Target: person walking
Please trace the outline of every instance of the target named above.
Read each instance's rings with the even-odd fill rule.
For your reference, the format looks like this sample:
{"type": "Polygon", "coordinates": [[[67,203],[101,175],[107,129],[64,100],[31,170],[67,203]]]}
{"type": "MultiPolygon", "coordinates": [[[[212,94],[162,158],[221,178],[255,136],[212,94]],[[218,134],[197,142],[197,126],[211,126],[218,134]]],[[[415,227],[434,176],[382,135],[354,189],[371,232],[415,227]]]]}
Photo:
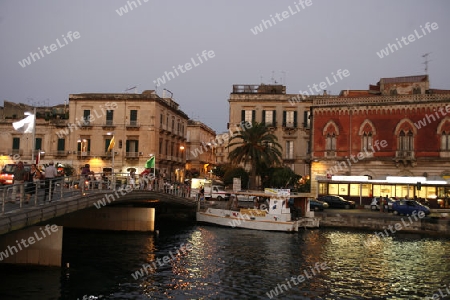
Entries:
{"type": "Polygon", "coordinates": [[[19,189],[19,196],[20,204],[23,200],[24,196],[24,182],[28,180],[28,176],[29,176],[28,172],[24,169],[23,161],[19,161],[17,164],[13,174],[13,178],[12,183],[13,183],[12,198],[12,203],[16,203],[17,189],[19,189]]]}
{"type": "Polygon", "coordinates": [[[44,172],[45,174],[45,184],[44,203],[49,195],[48,202],[52,202],[52,192],[54,181],[54,177],[55,179],[58,175],[57,170],[54,166],[54,162],[50,161],[48,166],[46,167],[44,172]]]}
{"type": "Polygon", "coordinates": [[[37,169],[36,164],[32,164],[31,167],[28,177],[29,177],[28,180],[26,184],[26,198],[25,202],[27,205],[32,195],[34,195],[36,192],[36,183],[39,181],[40,177],[40,171],[37,169]]]}

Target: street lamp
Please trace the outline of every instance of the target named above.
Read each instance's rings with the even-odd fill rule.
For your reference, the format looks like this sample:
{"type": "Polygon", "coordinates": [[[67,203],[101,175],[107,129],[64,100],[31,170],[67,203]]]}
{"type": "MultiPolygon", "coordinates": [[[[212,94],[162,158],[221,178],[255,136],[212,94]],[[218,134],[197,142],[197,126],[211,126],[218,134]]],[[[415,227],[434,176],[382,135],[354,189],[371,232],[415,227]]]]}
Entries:
{"type": "Polygon", "coordinates": [[[112,186],[115,191],[115,189],[116,185],[114,173],[114,156],[115,152],[114,147],[115,142],[114,139],[114,132],[108,132],[107,135],[110,136],[112,135],[112,139],[110,141],[111,153],[111,157],[112,159],[111,164],[112,168],[111,172],[112,186]],[[112,140],[112,144],[111,146],[111,142],[112,140]]]}

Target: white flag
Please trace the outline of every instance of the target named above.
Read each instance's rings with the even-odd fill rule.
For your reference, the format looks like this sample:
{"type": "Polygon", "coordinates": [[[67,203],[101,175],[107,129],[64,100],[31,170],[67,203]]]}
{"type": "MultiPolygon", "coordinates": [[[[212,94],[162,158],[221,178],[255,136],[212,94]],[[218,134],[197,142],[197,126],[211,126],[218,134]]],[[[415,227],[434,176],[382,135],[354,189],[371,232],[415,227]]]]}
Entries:
{"type": "Polygon", "coordinates": [[[34,129],[35,119],[35,115],[31,113],[27,112],[24,114],[29,116],[19,121],[15,122],[12,124],[15,130],[21,133],[32,133],[34,129]]]}

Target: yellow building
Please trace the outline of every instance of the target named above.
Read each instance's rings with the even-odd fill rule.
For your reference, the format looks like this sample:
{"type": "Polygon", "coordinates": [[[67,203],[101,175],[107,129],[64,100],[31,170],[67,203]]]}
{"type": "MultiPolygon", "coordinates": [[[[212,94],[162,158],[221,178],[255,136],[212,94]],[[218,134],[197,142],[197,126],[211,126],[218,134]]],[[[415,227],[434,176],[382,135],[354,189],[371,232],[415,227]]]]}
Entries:
{"type": "Polygon", "coordinates": [[[186,167],[189,177],[193,178],[197,177],[206,178],[212,178],[211,170],[216,164],[216,152],[215,141],[216,135],[215,131],[200,121],[189,120],[187,127],[187,142],[186,163],[186,167]]]}
{"type": "Polygon", "coordinates": [[[287,95],[285,86],[279,85],[262,85],[233,85],[233,89],[229,99],[229,128],[239,125],[242,121],[264,123],[277,138],[282,148],[282,158],[283,164],[291,168],[295,173],[303,176],[309,175],[310,169],[310,112],[311,100],[303,100],[299,101],[297,95],[287,95]]]}
{"type": "MultiPolygon", "coordinates": [[[[156,156],[156,174],[160,174],[167,179],[179,181],[184,180],[184,149],[186,138],[188,116],[179,109],[179,105],[172,98],[161,98],[152,90],[140,94],[71,94],[69,98],[69,122],[57,132],[59,140],[64,139],[67,146],[65,150],[78,168],[87,163],[91,164],[91,169],[96,172],[102,172],[103,167],[110,167],[114,164],[114,172],[126,172],[130,168],[136,168],[138,173],[144,169],[145,163],[151,156],[156,156]],[[107,151],[113,135],[115,140],[114,153],[107,151]]],[[[62,145],[63,141],[57,143],[62,145]]]]}

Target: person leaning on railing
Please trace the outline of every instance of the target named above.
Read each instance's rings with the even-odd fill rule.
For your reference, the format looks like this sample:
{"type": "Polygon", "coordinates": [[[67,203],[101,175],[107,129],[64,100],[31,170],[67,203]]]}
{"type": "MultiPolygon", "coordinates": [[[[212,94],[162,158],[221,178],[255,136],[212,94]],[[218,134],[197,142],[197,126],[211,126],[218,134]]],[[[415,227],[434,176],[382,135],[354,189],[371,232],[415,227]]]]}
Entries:
{"type": "Polygon", "coordinates": [[[13,179],[12,181],[13,185],[12,198],[11,202],[15,203],[16,199],[17,191],[18,186],[19,188],[19,197],[20,203],[23,199],[24,195],[24,182],[29,179],[28,178],[28,173],[24,168],[23,162],[19,160],[13,174],[13,179]]]}
{"type": "Polygon", "coordinates": [[[48,166],[46,167],[44,172],[45,176],[45,186],[44,203],[46,200],[49,194],[49,198],[48,202],[52,202],[52,190],[54,182],[54,180],[52,180],[58,176],[58,174],[57,170],[54,166],[54,162],[50,161],[48,166]]]}

